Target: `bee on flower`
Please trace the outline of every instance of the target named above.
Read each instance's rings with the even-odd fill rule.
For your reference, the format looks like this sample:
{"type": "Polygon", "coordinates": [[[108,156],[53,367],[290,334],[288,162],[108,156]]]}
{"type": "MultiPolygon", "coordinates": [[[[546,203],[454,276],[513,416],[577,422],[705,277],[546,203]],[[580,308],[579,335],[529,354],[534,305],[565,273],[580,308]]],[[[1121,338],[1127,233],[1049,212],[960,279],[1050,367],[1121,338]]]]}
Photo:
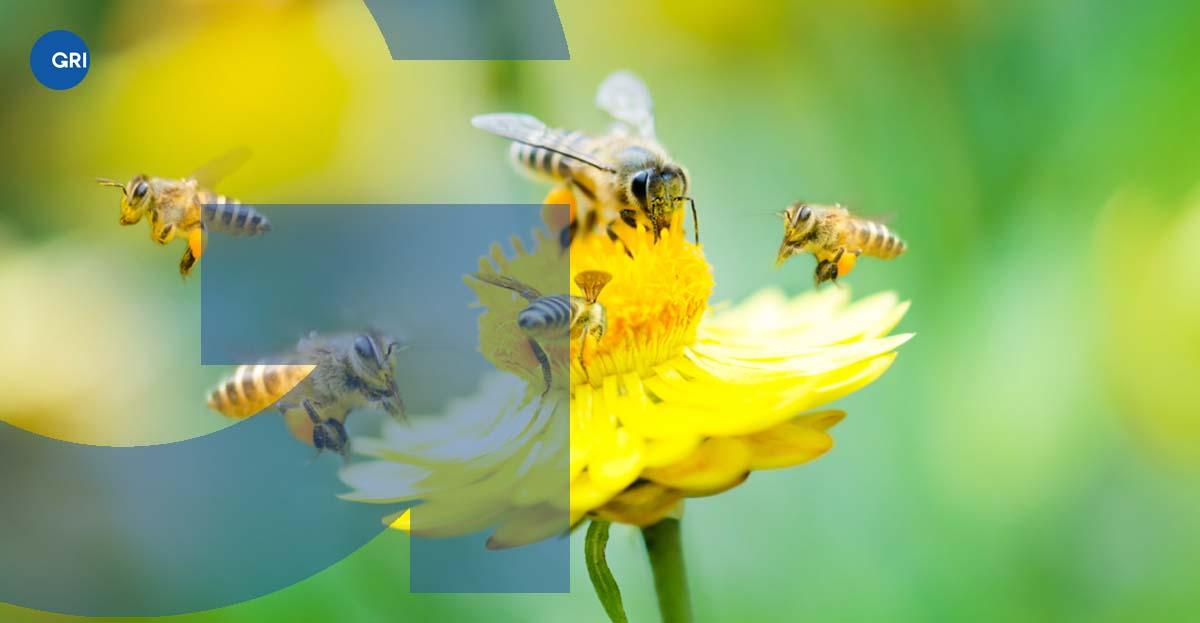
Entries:
{"type": "MultiPolygon", "coordinates": [[[[796,465],[818,457],[833,445],[828,432],[844,415],[823,406],[874,381],[893,363],[895,349],[912,336],[888,335],[909,307],[888,292],[851,304],[845,290],[833,289],[788,298],[778,290],[766,289],[743,303],[714,313],[707,307],[714,279],[701,249],[670,227],[658,239],[644,228],[618,242],[598,236],[576,240],[570,249],[570,265],[603,271],[613,276],[598,298],[608,312],[604,338],[594,343],[586,373],[579,361],[580,346],[572,341],[570,357],[556,357],[556,366],[569,362],[569,428],[570,524],[591,516],[645,527],[668,515],[687,497],[710,495],[741,484],[752,471],[796,465]],[[632,246],[632,256],[621,251],[622,243],[632,246]]],[[[539,361],[528,349],[526,334],[512,330],[515,318],[529,302],[487,282],[468,279],[482,306],[480,351],[498,368],[525,380],[523,391],[540,396],[544,382],[539,361]]],[[[481,261],[491,272],[522,282],[537,281],[560,256],[553,230],[538,230],[532,250],[519,246],[508,256],[496,249],[481,261]]],[[[369,491],[369,483],[357,482],[350,473],[349,484],[369,491]]],[[[566,198],[555,192],[546,201],[554,204],[566,198]]]]}
{"type": "Polygon", "coordinates": [[[694,200],[689,195],[689,176],[684,167],[673,161],[656,137],[652,98],[646,85],[630,71],[618,71],[607,77],[597,89],[596,106],[614,118],[609,132],[599,136],[549,127],[531,115],[515,113],[495,113],[476,116],[471,121],[475,127],[511,140],[510,158],[517,169],[535,178],[561,184],[572,192],[570,223],[560,233],[560,243],[565,249],[579,234],[602,233],[615,236],[615,227],[619,222],[631,228],[646,226],[658,236],[685,205],[690,205],[693,217],[694,239],[699,244],[699,229],[694,200]]]}
{"type": "MultiPolygon", "coordinates": [[[[604,310],[604,331],[596,339],[570,340],[567,348],[547,349],[550,377],[515,321],[531,300],[495,283],[533,284],[542,293],[554,286],[550,277],[564,260],[561,225],[544,212],[546,226],[535,231],[531,249],[518,239],[507,252],[497,244],[480,261],[480,272],[490,279],[466,279],[481,305],[479,350],[508,381],[489,381],[479,396],[465,400],[493,406],[497,422],[511,422],[508,444],[493,441],[501,458],[433,457],[438,443],[427,436],[404,436],[390,423],[379,438],[355,440],[356,450],[372,459],[344,469],[342,479],[354,489],[346,498],[369,503],[419,502],[413,510],[384,518],[392,527],[424,535],[458,535],[493,528],[488,547],[514,547],[559,534],[588,520],[588,568],[611,615],[602,556],[608,521],[642,527],[652,561],[663,548],[678,547],[678,522],[686,499],[713,495],[743,484],[754,471],[797,466],[823,455],[834,445],[829,430],[846,415],[829,404],[877,380],[895,360],[897,348],[912,336],[892,333],[909,306],[889,292],[852,302],[846,289],[817,290],[793,297],[768,287],[739,304],[715,310],[709,307],[714,275],[701,246],[684,234],[682,209],[607,234],[574,237],[567,246],[572,296],[588,296],[578,278],[584,271],[609,277],[593,298],[604,310]],[[554,477],[565,470],[570,487],[566,500],[554,477]],[[562,391],[545,393],[546,378],[563,379],[562,391]],[[446,487],[436,487],[438,469],[447,470],[446,487]]],[[[544,203],[575,208],[577,191],[569,183],[551,191],[544,203]]],[[[437,436],[446,447],[480,427],[450,424],[437,436]]],[[[620,212],[615,197],[594,209],[620,212]]]]}

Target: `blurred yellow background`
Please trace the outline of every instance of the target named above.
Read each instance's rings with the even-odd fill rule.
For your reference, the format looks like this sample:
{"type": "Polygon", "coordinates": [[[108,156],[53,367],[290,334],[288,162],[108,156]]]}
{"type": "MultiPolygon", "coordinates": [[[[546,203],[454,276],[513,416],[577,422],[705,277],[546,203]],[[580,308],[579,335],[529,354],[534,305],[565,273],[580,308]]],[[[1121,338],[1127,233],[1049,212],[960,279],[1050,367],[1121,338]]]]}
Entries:
{"type": "MultiPolygon", "coordinates": [[[[499,110],[527,111],[555,125],[600,130],[605,118],[591,104],[596,84],[613,69],[632,68],[655,94],[660,138],[692,174],[706,251],[716,273],[717,300],[740,298],[771,284],[797,292],[810,287],[811,263],[802,257],[775,271],[771,264],[782,232],[774,213],[796,198],[844,203],[866,214],[887,215],[911,250],[894,263],[864,261],[844,283],[859,295],[892,288],[914,304],[901,329],[918,333],[886,377],[846,401],[834,452],[803,470],[764,474],[725,496],[689,503],[685,534],[698,617],[704,621],[829,620],[1178,621],[1200,612],[1200,499],[1200,244],[1200,141],[1200,40],[1194,36],[1200,4],[1168,2],[884,0],[731,3],[675,0],[558,1],[571,53],[570,62],[394,62],[364,5],[353,0],[222,2],[5,2],[0,127],[10,146],[0,157],[0,392],[0,419],[58,438],[114,445],[160,443],[205,434],[228,424],[203,406],[204,393],[226,370],[199,368],[199,279],[181,283],[175,268],[182,244],[158,248],[142,228],[117,226],[118,194],[95,185],[94,177],[181,176],[235,147],[248,146],[254,157],[218,188],[248,202],[532,202],[546,190],[511,173],[502,142],[469,127],[470,115],[499,110]],[[36,84],[26,62],[33,40],[52,28],[70,28],[88,41],[94,61],[85,82],[66,92],[36,84]]],[[[279,594],[178,621],[346,620],[604,620],[578,556],[570,596],[398,596],[407,583],[406,538],[390,533],[334,568],[279,594]]],[[[609,555],[631,614],[655,611],[638,535],[615,527],[609,555]]],[[[62,620],[12,608],[0,607],[3,620],[62,620]]]]}

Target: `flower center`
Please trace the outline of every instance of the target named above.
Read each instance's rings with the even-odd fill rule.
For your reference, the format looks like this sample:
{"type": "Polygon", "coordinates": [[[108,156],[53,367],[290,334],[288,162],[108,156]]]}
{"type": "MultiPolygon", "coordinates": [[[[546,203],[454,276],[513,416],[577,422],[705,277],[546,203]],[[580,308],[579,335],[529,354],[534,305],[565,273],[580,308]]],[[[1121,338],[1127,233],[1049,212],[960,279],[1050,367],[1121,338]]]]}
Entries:
{"type": "MultiPolygon", "coordinates": [[[[582,271],[595,270],[608,272],[612,277],[597,299],[604,308],[607,321],[606,331],[601,339],[587,338],[580,358],[581,339],[571,343],[571,386],[587,382],[599,388],[606,376],[633,373],[646,377],[658,365],[680,355],[685,347],[694,343],[697,329],[713,288],[712,272],[701,249],[685,238],[682,226],[683,213],[676,212],[670,228],[664,230],[657,241],[650,231],[622,228],[620,243],[603,236],[588,236],[573,243],[570,252],[571,281],[582,271]]],[[[573,282],[571,294],[582,294],[573,282]]]]}
{"type": "MultiPolygon", "coordinates": [[[[487,257],[481,259],[480,272],[493,277],[468,276],[465,283],[473,289],[484,312],[479,319],[480,351],[497,369],[514,373],[528,382],[530,397],[547,392],[546,382],[560,390],[584,383],[600,387],[607,376],[633,374],[646,377],[659,365],[679,356],[696,338],[697,329],[713,288],[712,272],[700,248],[684,237],[683,211],[679,211],[657,239],[650,231],[618,225],[619,242],[599,233],[575,237],[568,254],[562,253],[558,237],[567,222],[558,222],[563,212],[550,210],[542,214],[547,228],[534,231],[534,247],[528,251],[518,238],[513,241],[514,254],[509,255],[496,243],[487,257]],[[546,297],[566,294],[587,299],[576,280],[584,271],[599,271],[608,275],[596,299],[603,309],[605,331],[599,341],[591,331],[567,340],[543,336],[520,320],[532,305],[530,296],[546,297]],[[569,293],[562,290],[568,260],[570,276],[569,293]]],[[[560,205],[571,201],[569,190],[557,189],[547,198],[546,205],[560,205]]],[[[595,310],[585,312],[589,322],[595,320],[595,310]]],[[[600,281],[583,279],[594,288],[600,281]]]]}

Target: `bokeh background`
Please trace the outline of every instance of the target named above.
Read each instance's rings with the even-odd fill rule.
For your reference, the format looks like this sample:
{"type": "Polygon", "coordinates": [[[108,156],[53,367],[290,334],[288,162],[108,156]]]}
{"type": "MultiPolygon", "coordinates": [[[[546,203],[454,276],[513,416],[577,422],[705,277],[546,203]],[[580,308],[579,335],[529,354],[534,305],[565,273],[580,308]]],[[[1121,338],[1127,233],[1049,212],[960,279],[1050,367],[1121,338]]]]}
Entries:
{"type": "MultiPolygon", "coordinates": [[[[143,229],[118,227],[116,192],[94,186],[94,176],[182,175],[238,145],[255,155],[219,189],[252,202],[529,202],[546,191],[509,171],[502,142],[470,128],[466,119],[479,112],[520,109],[565,126],[600,130],[605,120],[591,105],[595,86],[610,70],[629,67],[644,77],[656,97],[660,138],[692,172],[706,250],[716,272],[716,299],[737,299],[770,285],[798,293],[810,287],[811,262],[804,258],[771,268],[782,227],[772,213],[797,198],[845,203],[867,214],[888,215],[912,251],[894,263],[864,261],[845,282],[857,296],[891,288],[915,303],[900,328],[918,333],[884,379],[846,400],[835,451],[808,467],[763,474],[725,495],[689,502],[684,537],[698,618],[707,621],[830,620],[1181,621],[1200,614],[1200,250],[1200,38],[1200,4],[1182,1],[858,0],[847,2],[558,1],[573,60],[566,62],[393,62],[365,6],[356,0],[216,2],[194,0],[87,2],[0,3],[0,197],[0,418],[59,438],[122,445],[178,440],[213,431],[228,422],[190,405],[171,418],[144,404],[191,404],[225,371],[199,374],[199,282],[180,283],[175,266],[182,246],[156,247],[143,229]],[[42,88],[28,70],[28,50],[40,33],[68,27],[88,41],[94,63],[83,84],[62,93],[42,88]]],[[[243,604],[173,621],[376,620],[602,621],[604,617],[576,555],[570,595],[407,595],[407,538],[391,532],[329,570],[284,591],[243,604]]],[[[636,531],[615,527],[608,554],[635,621],[655,617],[647,564],[636,531]]],[[[0,606],[0,621],[59,621],[67,618],[0,606]]]]}

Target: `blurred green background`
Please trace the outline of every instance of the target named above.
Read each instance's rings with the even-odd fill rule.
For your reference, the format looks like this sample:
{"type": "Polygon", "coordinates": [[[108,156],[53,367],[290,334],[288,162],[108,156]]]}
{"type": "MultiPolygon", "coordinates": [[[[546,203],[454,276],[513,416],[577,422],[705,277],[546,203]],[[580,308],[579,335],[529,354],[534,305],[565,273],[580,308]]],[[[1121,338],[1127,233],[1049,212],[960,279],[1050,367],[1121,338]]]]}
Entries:
{"type": "MultiPolygon", "coordinates": [[[[251,202],[524,202],[540,200],[546,190],[511,173],[501,142],[468,126],[472,113],[524,110],[557,125],[599,130],[605,119],[591,104],[596,84],[613,69],[630,68],[646,79],[656,98],[660,138],[690,168],[718,299],[739,299],[767,285],[798,293],[810,287],[811,259],[771,268],[782,228],[772,213],[796,198],[842,202],[866,214],[887,215],[912,250],[894,263],[864,261],[845,282],[858,295],[891,288],[915,303],[900,329],[918,333],[884,379],[841,403],[850,417],[835,430],[838,448],[809,467],[756,475],[745,487],[688,505],[685,536],[695,606],[702,621],[836,620],[1179,621],[1200,617],[1200,259],[1200,140],[1200,5],[1194,2],[873,0],[830,2],[558,1],[573,60],[566,62],[393,62],[364,5],[356,0],[221,2],[78,2],[0,3],[0,131],[8,143],[0,158],[0,418],[53,436],[96,443],[137,444],[188,438],[227,424],[195,401],[224,371],[192,379],[198,359],[198,281],[180,284],[175,265],[183,245],[157,248],[143,229],[117,227],[117,193],[94,186],[94,176],[182,175],[236,146],[248,146],[255,157],[219,189],[251,202]],[[68,27],[89,42],[94,64],[81,86],[57,93],[35,83],[28,66],[28,49],[40,33],[68,27]],[[180,405],[177,419],[138,420],[146,403],[180,405]]],[[[604,621],[575,543],[571,595],[407,596],[407,537],[389,533],[337,566],[290,589],[242,605],[170,620],[193,622],[439,620],[604,621]]],[[[654,620],[653,594],[639,535],[616,527],[608,554],[634,620],[654,620]]],[[[0,606],[0,620],[58,621],[64,618],[0,606]]]]}

